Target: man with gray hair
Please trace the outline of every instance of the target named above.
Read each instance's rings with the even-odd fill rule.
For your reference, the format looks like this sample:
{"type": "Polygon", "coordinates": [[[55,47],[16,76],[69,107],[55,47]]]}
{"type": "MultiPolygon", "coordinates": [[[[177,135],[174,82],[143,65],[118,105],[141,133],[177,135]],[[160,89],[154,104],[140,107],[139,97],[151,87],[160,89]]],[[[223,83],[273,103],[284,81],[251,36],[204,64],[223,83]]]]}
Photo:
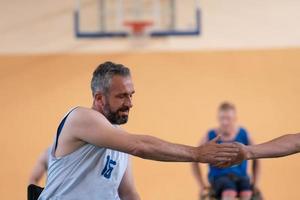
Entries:
{"type": "Polygon", "coordinates": [[[129,68],[122,65],[109,62],[105,62],[94,71],[91,83],[93,98],[92,108],[77,107],[68,112],[62,120],[58,128],[55,140],[51,150],[48,169],[48,177],[46,186],[39,198],[41,200],[81,200],[85,199],[92,200],[139,200],[140,198],[135,188],[130,163],[129,154],[143,158],[160,161],[179,162],[198,162],[215,164],[217,165],[223,162],[230,162],[238,158],[240,151],[240,146],[236,144],[217,144],[218,137],[215,139],[199,147],[195,147],[168,142],[149,135],[127,133],[116,125],[125,124],[128,120],[129,112],[132,107],[132,97],[135,92],[129,68]]]}

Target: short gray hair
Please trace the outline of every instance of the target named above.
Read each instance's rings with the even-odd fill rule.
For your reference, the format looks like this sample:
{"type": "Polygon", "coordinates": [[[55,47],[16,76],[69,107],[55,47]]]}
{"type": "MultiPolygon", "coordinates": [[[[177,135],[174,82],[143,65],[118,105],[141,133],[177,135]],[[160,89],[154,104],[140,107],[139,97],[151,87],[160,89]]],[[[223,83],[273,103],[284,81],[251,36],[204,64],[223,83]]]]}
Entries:
{"type": "Polygon", "coordinates": [[[93,96],[94,96],[96,92],[102,92],[103,94],[107,94],[109,91],[111,81],[112,77],[116,75],[125,76],[129,76],[131,75],[130,72],[129,68],[128,68],[121,64],[118,64],[108,61],[101,64],[94,70],[93,75],[91,82],[91,88],[93,96]]]}

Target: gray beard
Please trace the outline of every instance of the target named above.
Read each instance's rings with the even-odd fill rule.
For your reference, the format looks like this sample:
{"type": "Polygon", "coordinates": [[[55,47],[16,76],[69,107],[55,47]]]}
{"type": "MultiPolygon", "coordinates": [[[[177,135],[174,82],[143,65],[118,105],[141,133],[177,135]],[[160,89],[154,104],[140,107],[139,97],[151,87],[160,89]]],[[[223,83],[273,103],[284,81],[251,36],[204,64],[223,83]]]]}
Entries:
{"type": "Polygon", "coordinates": [[[115,112],[111,111],[109,104],[106,104],[104,107],[104,115],[111,124],[114,124],[119,125],[127,123],[128,119],[128,116],[121,116],[118,114],[119,110],[119,109],[116,111],[115,112]]]}

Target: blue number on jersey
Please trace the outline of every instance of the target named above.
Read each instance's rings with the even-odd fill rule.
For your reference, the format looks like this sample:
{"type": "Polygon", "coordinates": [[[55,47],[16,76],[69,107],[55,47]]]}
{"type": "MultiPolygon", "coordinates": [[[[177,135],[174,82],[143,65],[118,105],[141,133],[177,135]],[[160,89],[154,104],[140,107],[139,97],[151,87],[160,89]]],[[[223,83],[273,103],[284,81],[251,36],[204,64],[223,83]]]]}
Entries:
{"type": "Polygon", "coordinates": [[[101,176],[102,174],[105,178],[109,179],[111,176],[111,174],[113,170],[115,165],[116,165],[116,161],[111,160],[109,155],[107,155],[106,159],[106,163],[104,168],[101,173],[101,176]]]}

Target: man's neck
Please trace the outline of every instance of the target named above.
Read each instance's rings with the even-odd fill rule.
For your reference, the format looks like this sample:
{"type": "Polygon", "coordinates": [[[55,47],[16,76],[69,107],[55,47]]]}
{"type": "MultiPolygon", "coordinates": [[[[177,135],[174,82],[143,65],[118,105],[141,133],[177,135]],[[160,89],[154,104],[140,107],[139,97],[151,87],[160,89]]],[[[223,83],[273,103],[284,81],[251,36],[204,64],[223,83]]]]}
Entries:
{"type": "Polygon", "coordinates": [[[237,127],[234,127],[229,130],[223,130],[220,128],[219,130],[222,136],[223,135],[225,137],[231,137],[235,135],[237,131],[237,127]]]}
{"type": "Polygon", "coordinates": [[[91,109],[96,110],[97,112],[97,110],[94,104],[91,106],[91,109]]]}
{"type": "Polygon", "coordinates": [[[98,108],[94,103],[91,107],[91,109],[92,109],[103,114],[102,109],[98,108]]]}

